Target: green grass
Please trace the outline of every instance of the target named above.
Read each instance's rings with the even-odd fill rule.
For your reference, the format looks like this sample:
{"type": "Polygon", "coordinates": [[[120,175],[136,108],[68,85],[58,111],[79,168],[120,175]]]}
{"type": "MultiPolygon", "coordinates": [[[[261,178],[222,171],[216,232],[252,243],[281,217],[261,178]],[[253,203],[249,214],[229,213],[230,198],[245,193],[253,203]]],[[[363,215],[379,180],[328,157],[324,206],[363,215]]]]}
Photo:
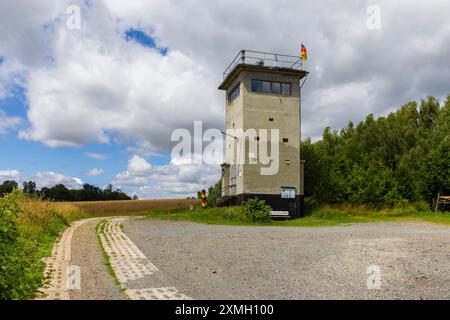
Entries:
{"type": "Polygon", "coordinates": [[[115,284],[122,292],[126,290],[125,289],[121,284],[113,268],[111,263],[110,258],[104,248],[100,238],[100,235],[104,235],[106,223],[107,222],[106,220],[102,220],[101,222],[97,224],[96,228],[97,234],[97,238],[98,244],[101,249],[104,260],[104,263],[107,268],[108,272],[111,276],[112,277],[115,284]]]}
{"type": "Polygon", "coordinates": [[[290,220],[277,220],[265,222],[252,222],[226,219],[223,215],[225,208],[212,207],[207,209],[195,209],[191,211],[182,210],[176,211],[162,211],[150,212],[145,215],[148,219],[153,219],[177,221],[187,221],[213,225],[259,226],[311,227],[319,227],[368,222],[391,222],[418,221],[450,225],[450,213],[436,213],[429,211],[420,211],[414,208],[399,208],[378,210],[374,209],[343,207],[326,207],[314,210],[311,215],[303,218],[290,220]]]}

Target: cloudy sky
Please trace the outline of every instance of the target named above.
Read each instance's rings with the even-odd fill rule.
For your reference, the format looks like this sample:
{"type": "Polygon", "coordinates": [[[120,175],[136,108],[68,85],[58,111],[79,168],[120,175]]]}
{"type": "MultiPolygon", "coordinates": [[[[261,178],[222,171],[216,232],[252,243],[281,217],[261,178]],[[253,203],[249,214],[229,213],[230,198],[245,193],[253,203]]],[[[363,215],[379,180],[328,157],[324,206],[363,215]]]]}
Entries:
{"type": "Polygon", "coordinates": [[[248,49],[298,55],[301,41],[308,47],[309,59],[305,66],[311,73],[303,93],[303,137],[319,138],[324,127],[339,129],[349,120],[356,122],[364,119],[367,114],[384,115],[408,101],[432,95],[442,100],[450,91],[450,2],[446,0],[419,1],[403,0],[308,1],[292,0],[219,0],[213,1],[187,0],[183,1],[167,0],[134,1],[112,0],[2,0],[0,4],[0,180],[13,179],[20,181],[32,179],[40,186],[50,186],[59,183],[75,188],[85,182],[103,186],[109,183],[145,198],[183,196],[190,195],[218,180],[220,171],[217,167],[181,164],[171,160],[170,152],[174,144],[170,139],[172,131],[177,128],[192,129],[194,120],[202,120],[204,128],[224,128],[224,94],[216,90],[225,68],[240,49],[248,49]],[[379,28],[374,28],[374,14],[379,9],[379,28]],[[76,22],[76,8],[80,9],[80,29],[76,22]]]}

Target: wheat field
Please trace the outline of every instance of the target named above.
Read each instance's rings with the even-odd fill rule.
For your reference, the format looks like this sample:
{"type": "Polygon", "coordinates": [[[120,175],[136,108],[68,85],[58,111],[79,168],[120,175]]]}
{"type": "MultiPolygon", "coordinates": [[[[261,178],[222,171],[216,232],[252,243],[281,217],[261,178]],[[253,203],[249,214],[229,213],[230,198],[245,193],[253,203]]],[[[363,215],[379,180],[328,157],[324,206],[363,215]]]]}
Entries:
{"type": "Polygon", "coordinates": [[[140,200],[118,201],[103,201],[81,202],[69,202],[71,203],[63,202],[55,203],[56,206],[64,207],[68,205],[78,208],[82,212],[94,216],[125,215],[133,215],[141,213],[148,213],[154,211],[160,211],[178,209],[189,208],[191,205],[196,206],[199,204],[199,200],[193,199],[154,199],[150,200],[140,200]]]}

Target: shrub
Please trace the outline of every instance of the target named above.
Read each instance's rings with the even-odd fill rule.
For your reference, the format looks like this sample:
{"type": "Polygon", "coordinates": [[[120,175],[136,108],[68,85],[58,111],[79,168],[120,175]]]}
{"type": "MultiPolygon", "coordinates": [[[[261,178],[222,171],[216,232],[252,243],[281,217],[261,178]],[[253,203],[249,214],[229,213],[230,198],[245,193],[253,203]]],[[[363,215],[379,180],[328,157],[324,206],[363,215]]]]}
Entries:
{"type": "Polygon", "coordinates": [[[428,204],[424,201],[421,201],[414,203],[414,205],[416,209],[417,210],[421,212],[423,212],[430,211],[430,207],[429,204],[428,204]]]}
{"type": "Polygon", "coordinates": [[[233,206],[231,207],[227,207],[223,212],[223,216],[225,219],[232,220],[244,220],[244,208],[240,206],[233,206]]]}
{"type": "Polygon", "coordinates": [[[21,210],[18,205],[19,190],[6,195],[0,199],[0,275],[0,300],[19,298],[23,289],[23,285],[16,280],[24,275],[24,265],[27,257],[24,253],[24,243],[20,239],[16,219],[21,210]]]}
{"type": "Polygon", "coordinates": [[[270,219],[270,211],[273,209],[268,205],[266,204],[264,200],[260,200],[256,198],[257,199],[249,199],[245,202],[244,209],[244,215],[247,220],[255,222],[260,222],[269,221],[270,219]]]}
{"type": "Polygon", "coordinates": [[[270,215],[271,207],[265,203],[265,201],[257,199],[248,199],[243,206],[234,206],[226,208],[223,212],[223,216],[225,219],[242,221],[249,222],[265,222],[270,221],[270,215]]]}
{"type": "Polygon", "coordinates": [[[15,219],[18,215],[20,211],[17,201],[18,193],[17,191],[7,195],[0,199],[0,245],[6,244],[10,243],[15,242],[18,236],[17,225],[15,219]]]}
{"type": "Polygon", "coordinates": [[[316,209],[320,208],[320,202],[314,197],[306,197],[304,201],[304,205],[305,215],[311,215],[316,209]]]}

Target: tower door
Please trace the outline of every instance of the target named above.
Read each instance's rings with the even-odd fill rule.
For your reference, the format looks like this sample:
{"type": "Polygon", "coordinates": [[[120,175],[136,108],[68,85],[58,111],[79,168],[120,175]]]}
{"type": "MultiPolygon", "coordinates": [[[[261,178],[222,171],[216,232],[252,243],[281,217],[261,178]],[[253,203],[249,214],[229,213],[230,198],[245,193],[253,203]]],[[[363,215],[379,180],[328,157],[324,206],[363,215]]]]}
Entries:
{"type": "Polygon", "coordinates": [[[291,217],[296,217],[297,215],[296,193],[296,188],[294,187],[282,187],[281,196],[283,202],[285,203],[286,209],[291,217]]]}
{"type": "Polygon", "coordinates": [[[292,217],[296,217],[297,215],[297,207],[295,199],[290,199],[289,202],[289,215],[292,217]]]}

